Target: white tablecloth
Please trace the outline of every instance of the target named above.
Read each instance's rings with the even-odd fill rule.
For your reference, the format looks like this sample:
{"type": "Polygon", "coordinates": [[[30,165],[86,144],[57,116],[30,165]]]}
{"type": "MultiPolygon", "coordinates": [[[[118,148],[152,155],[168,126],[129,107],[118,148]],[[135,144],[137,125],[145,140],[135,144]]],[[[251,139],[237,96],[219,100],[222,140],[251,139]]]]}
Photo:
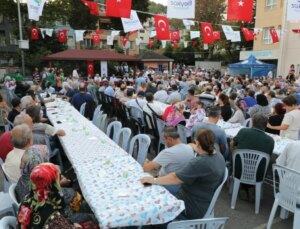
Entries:
{"type": "Polygon", "coordinates": [[[183,201],[178,200],[165,189],[163,187],[155,185],[148,187],[144,187],[139,181],[140,178],[146,175],[143,171],[142,167],[127,153],[84,117],[68,103],[59,100],[54,103],[47,104],[47,109],[48,117],[55,127],[66,130],[66,136],[60,138],[63,147],[76,172],[83,195],[93,211],[98,221],[101,228],[135,226],[165,223],[172,220],[184,210],[184,205],[183,201]]]}
{"type": "MultiPolygon", "coordinates": [[[[216,124],[219,126],[224,130],[227,136],[227,137],[231,138],[235,137],[238,133],[240,129],[245,128],[239,124],[231,124],[227,122],[221,121],[220,121],[216,124]]],[[[283,138],[277,135],[267,134],[269,135],[274,139],[275,143],[273,153],[277,155],[280,155],[288,144],[289,143],[294,141],[292,140],[287,138],[283,138]]]]}

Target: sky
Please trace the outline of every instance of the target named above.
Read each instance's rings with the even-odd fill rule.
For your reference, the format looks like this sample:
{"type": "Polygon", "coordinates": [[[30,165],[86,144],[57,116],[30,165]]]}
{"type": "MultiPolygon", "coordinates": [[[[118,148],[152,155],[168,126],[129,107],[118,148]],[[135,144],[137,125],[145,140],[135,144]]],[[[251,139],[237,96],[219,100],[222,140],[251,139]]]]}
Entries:
{"type": "Polygon", "coordinates": [[[167,0],[151,0],[151,1],[165,5],[167,5],[167,0]]]}

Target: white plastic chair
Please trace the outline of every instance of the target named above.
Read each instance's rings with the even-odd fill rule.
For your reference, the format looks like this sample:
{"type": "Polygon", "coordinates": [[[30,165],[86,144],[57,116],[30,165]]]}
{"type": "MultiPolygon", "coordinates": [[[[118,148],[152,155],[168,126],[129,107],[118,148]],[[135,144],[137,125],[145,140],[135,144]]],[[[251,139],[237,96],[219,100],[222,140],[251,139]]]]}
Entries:
{"type": "Polygon", "coordinates": [[[234,151],[233,164],[233,190],[231,202],[231,209],[235,209],[237,197],[239,189],[240,183],[252,185],[255,185],[255,214],[258,214],[260,205],[262,185],[264,180],[269,163],[270,159],[270,155],[263,152],[245,149],[241,149],[234,151]],[[237,156],[241,157],[241,175],[240,179],[234,177],[235,173],[235,165],[237,156]],[[257,177],[258,168],[260,164],[264,158],[266,162],[263,177],[261,181],[257,181],[257,177]]]}
{"type": "Polygon", "coordinates": [[[118,142],[118,143],[122,148],[123,149],[127,152],[129,143],[129,140],[132,132],[130,128],[122,128],[120,131],[118,142]],[[121,144],[120,142],[121,139],[121,144]]]}
{"type": "Polygon", "coordinates": [[[137,159],[136,157],[137,162],[143,166],[145,160],[147,156],[148,150],[151,143],[151,140],[149,136],[144,134],[140,134],[133,137],[130,142],[129,154],[132,156],[133,156],[134,147],[137,142],[138,144],[138,148],[137,159]]]}
{"type": "MultiPolygon", "coordinates": [[[[282,206],[282,210],[286,210],[295,213],[296,209],[297,199],[297,195],[299,195],[300,179],[300,173],[294,170],[281,166],[277,165],[273,165],[273,183],[275,200],[271,211],[267,226],[267,229],[271,229],[272,223],[277,210],[278,206],[282,206]],[[276,179],[279,180],[279,184],[277,185],[276,179]]],[[[295,225],[294,223],[294,228],[300,228],[300,225],[295,225]]]]}
{"type": "Polygon", "coordinates": [[[85,113],[85,109],[86,103],[83,103],[80,108],[80,112],[82,116],[83,114],[83,117],[85,113]]]}
{"type": "Polygon", "coordinates": [[[105,132],[107,123],[107,114],[102,114],[102,116],[100,122],[100,131],[101,129],[104,133],[105,132]]]}
{"type": "Polygon", "coordinates": [[[17,227],[17,218],[12,216],[7,216],[3,217],[0,221],[0,228],[3,229],[7,229],[12,228],[16,229],[17,227]]]}
{"type": "Polygon", "coordinates": [[[98,105],[95,110],[93,116],[92,122],[95,126],[99,126],[101,124],[98,124],[99,119],[102,105],[98,105]]]}
{"type": "Polygon", "coordinates": [[[222,182],[215,191],[212,199],[209,206],[207,211],[203,218],[213,218],[214,216],[214,207],[218,198],[219,195],[225,182],[227,181],[228,175],[228,170],[225,166],[225,170],[222,182]]]}
{"type": "Polygon", "coordinates": [[[252,128],[253,124],[252,118],[249,118],[245,120],[243,126],[246,127],[252,128]]]}
{"type": "MultiPolygon", "coordinates": [[[[8,193],[6,193],[0,192],[0,215],[5,215],[3,214],[11,213],[13,215],[15,214],[14,210],[12,204],[13,206],[13,202],[8,193]]],[[[0,228],[2,229],[1,225],[0,228]]]]}
{"type": "Polygon", "coordinates": [[[14,202],[18,207],[20,203],[17,201],[15,190],[16,188],[16,184],[11,184],[9,188],[9,195],[13,202],[14,202]]]}
{"type": "Polygon", "coordinates": [[[112,140],[116,143],[118,143],[120,132],[120,131],[122,127],[122,123],[118,121],[114,121],[112,122],[107,126],[106,135],[109,137],[111,137],[111,133],[113,130],[113,135],[112,140]]]}
{"type": "Polygon", "coordinates": [[[4,161],[3,163],[3,161],[0,157],[0,168],[3,174],[3,190],[6,194],[7,193],[11,184],[7,177],[3,168],[4,161]]]}
{"type": "Polygon", "coordinates": [[[167,229],[209,229],[223,229],[228,219],[228,217],[224,218],[219,218],[201,219],[191,220],[175,221],[168,224],[167,229]]]}
{"type": "Polygon", "coordinates": [[[164,128],[168,126],[167,123],[162,120],[163,119],[156,118],[157,128],[159,136],[159,145],[157,153],[158,154],[160,150],[160,146],[163,145],[164,147],[165,148],[166,148],[166,144],[165,146],[163,139],[163,133],[162,135],[164,128]]]}
{"type": "Polygon", "coordinates": [[[187,140],[186,133],[188,129],[184,126],[180,124],[177,125],[177,130],[180,137],[181,142],[185,144],[187,144],[187,140]]]}

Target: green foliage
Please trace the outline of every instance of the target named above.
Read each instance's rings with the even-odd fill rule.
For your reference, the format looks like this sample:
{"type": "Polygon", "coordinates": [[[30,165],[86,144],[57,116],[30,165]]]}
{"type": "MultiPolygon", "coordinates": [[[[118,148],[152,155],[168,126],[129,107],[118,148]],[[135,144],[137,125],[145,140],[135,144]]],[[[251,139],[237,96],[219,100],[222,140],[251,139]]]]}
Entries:
{"type": "Polygon", "coordinates": [[[149,12],[155,14],[166,14],[167,12],[167,6],[157,3],[151,1],[149,4],[149,12]]]}

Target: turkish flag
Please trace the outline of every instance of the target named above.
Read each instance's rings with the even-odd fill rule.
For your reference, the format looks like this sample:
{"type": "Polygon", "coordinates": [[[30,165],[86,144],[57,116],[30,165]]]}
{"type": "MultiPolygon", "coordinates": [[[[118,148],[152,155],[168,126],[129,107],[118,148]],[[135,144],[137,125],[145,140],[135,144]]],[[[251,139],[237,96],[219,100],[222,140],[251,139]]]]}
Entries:
{"type": "Polygon", "coordinates": [[[178,48],[178,44],[177,40],[174,40],[173,43],[174,48],[178,48]]]}
{"type": "Polygon", "coordinates": [[[151,49],[153,47],[153,43],[154,43],[153,39],[149,39],[149,48],[151,49]]]}
{"type": "Polygon", "coordinates": [[[192,44],[195,48],[197,45],[197,40],[193,40],[192,43],[192,44]]]}
{"type": "Polygon", "coordinates": [[[115,17],[130,18],[131,13],[132,1],[133,0],[106,0],[106,16],[115,17]]]}
{"type": "Polygon", "coordinates": [[[275,29],[274,28],[270,28],[271,38],[272,36],[272,42],[274,43],[278,43],[279,42],[279,38],[277,33],[275,29]]]}
{"type": "Polygon", "coordinates": [[[93,36],[92,34],[92,39],[93,45],[99,45],[100,43],[100,39],[98,34],[94,34],[93,36]]]}
{"type": "Polygon", "coordinates": [[[123,37],[123,45],[125,48],[128,40],[127,37],[123,37]]]}
{"type": "Polygon", "coordinates": [[[300,29],[293,29],[292,31],[295,33],[300,33],[300,29]]]}
{"type": "Polygon", "coordinates": [[[169,22],[168,18],[163,16],[156,15],[154,18],[155,20],[156,34],[157,32],[156,38],[157,36],[157,40],[168,40],[170,39],[169,22]]]}
{"type": "Polygon", "coordinates": [[[94,75],[94,62],[92,61],[87,61],[87,72],[88,76],[93,77],[94,75]]]}
{"type": "Polygon", "coordinates": [[[174,31],[170,33],[171,40],[176,41],[174,40],[179,41],[180,39],[180,32],[178,31],[174,31]]]}
{"type": "Polygon", "coordinates": [[[253,5],[253,0],[228,0],[228,1],[227,20],[238,21],[250,22],[252,21],[253,5]]]}
{"type": "Polygon", "coordinates": [[[255,37],[254,31],[250,31],[248,28],[242,27],[242,29],[241,29],[245,38],[246,41],[250,41],[254,40],[254,35],[255,37]]]}
{"type": "Polygon", "coordinates": [[[99,15],[99,11],[98,4],[97,2],[82,0],[82,1],[84,4],[85,5],[90,9],[90,14],[95,15],[99,16],[97,15],[99,15]]]}
{"type": "Polygon", "coordinates": [[[212,25],[211,23],[204,22],[200,24],[202,25],[201,26],[203,37],[203,43],[208,44],[210,44],[214,42],[214,38],[213,33],[212,25]]]}
{"type": "Polygon", "coordinates": [[[59,30],[58,33],[58,42],[61,43],[66,43],[67,41],[67,31],[69,31],[65,29],[63,30],[59,30]]]}
{"type": "Polygon", "coordinates": [[[220,40],[221,38],[221,36],[220,31],[213,31],[213,34],[214,40],[220,40]]]}
{"type": "Polygon", "coordinates": [[[102,30],[96,30],[96,34],[99,35],[104,31],[102,30]]]}
{"type": "Polygon", "coordinates": [[[31,29],[31,39],[32,41],[37,40],[39,40],[39,29],[34,27],[32,28],[31,29]]]}

